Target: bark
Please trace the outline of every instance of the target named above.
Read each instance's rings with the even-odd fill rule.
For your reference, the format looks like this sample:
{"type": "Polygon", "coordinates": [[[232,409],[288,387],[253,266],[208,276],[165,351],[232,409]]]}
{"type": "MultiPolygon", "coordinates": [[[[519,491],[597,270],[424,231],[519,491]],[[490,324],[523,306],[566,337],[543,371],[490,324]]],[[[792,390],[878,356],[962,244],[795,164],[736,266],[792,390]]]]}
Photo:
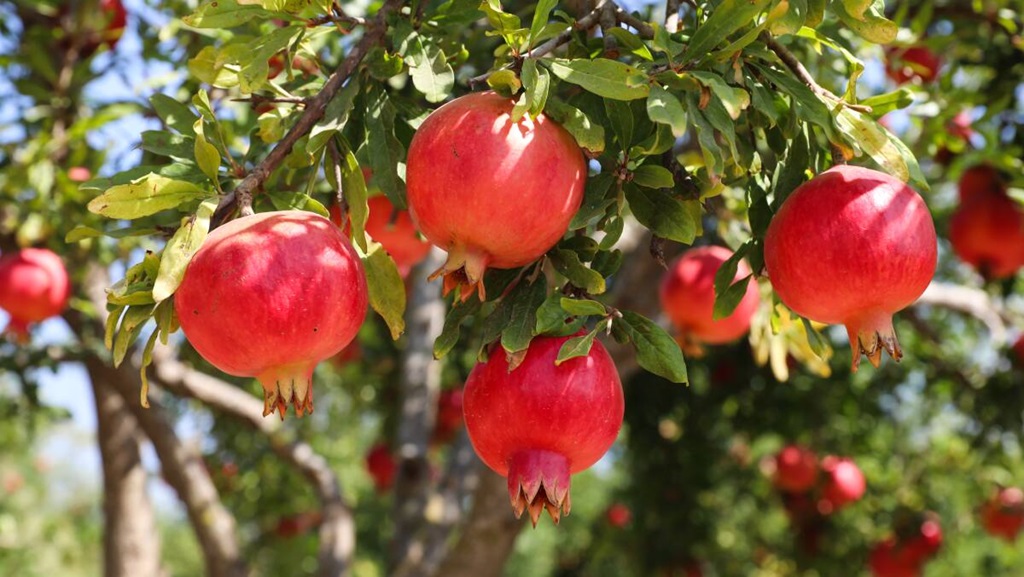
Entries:
{"type": "Polygon", "coordinates": [[[160,542],[153,508],[146,491],[147,475],[141,464],[139,446],[140,434],[137,423],[125,406],[125,401],[102,380],[94,377],[93,384],[98,426],[97,437],[103,465],[104,532],[104,577],[158,577],[162,575],[160,542]]]}

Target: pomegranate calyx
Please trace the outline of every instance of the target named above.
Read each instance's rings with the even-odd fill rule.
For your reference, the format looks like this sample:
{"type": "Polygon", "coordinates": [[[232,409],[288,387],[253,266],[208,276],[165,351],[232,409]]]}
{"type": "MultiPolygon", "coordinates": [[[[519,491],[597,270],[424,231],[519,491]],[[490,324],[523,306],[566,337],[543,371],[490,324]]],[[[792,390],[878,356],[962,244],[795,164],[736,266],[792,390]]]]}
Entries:
{"type": "Polygon", "coordinates": [[[454,247],[449,252],[448,258],[442,267],[436,270],[427,278],[430,282],[443,275],[443,294],[446,296],[454,290],[458,289],[460,302],[465,302],[475,291],[483,302],[486,298],[486,293],[483,278],[488,266],[489,258],[484,254],[475,253],[464,248],[454,247]]]}
{"type": "Polygon", "coordinates": [[[847,330],[852,350],[852,371],[857,372],[861,354],[865,355],[871,364],[876,368],[880,366],[883,349],[892,358],[899,363],[903,355],[890,315],[883,314],[871,320],[847,323],[847,330]]]}
{"type": "Polygon", "coordinates": [[[11,317],[5,331],[14,343],[20,345],[26,345],[30,342],[29,327],[29,322],[24,320],[11,317]]]}
{"type": "Polygon", "coordinates": [[[292,403],[298,416],[313,412],[312,375],[314,366],[292,366],[288,367],[273,367],[257,377],[264,389],[265,397],[263,416],[265,417],[277,411],[283,421],[284,420],[288,405],[292,403]]]}
{"type": "Polygon", "coordinates": [[[536,527],[542,512],[546,510],[556,525],[559,521],[562,514],[568,515],[571,509],[570,490],[570,465],[568,459],[557,453],[541,450],[528,450],[514,454],[509,462],[508,483],[509,494],[516,518],[520,518],[524,510],[528,509],[533,526],[536,527]]]}

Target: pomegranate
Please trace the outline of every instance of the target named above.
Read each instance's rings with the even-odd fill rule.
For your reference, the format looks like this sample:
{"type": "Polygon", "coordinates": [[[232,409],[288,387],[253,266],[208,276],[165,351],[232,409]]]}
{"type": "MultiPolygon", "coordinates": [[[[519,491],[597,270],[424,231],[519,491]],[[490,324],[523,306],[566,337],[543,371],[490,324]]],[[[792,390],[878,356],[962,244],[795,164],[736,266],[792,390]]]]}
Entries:
{"type": "Polygon", "coordinates": [[[316,364],[337,354],[353,340],[365,316],[368,302],[366,281],[361,262],[345,235],[325,218],[308,212],[292,210],[257,214],[236,219],[212,231],[187,268],[174,303],[185,335],[200,355],[217,368],[232,375],[257,377],[265,391],[264,416],[278,410],[282,419],[290,402],[299,416],[313,411],[312,374],[316,364]]]}
{"type": "Polygon", "coordinates": [[[67,175],[69,179],[74,182],[85,182],[91,178],[91,172],[88,167],[78,166],[68,168],[67,175]]]}
{"type": "Polygon", "coordinates": [[[911,304],[922,294],[934,275],[937,256],[937,242],[932,218],[923,200],[913,189],[892,176],[862,167],[839,165],[820,174],[791,193],[772,220],[766,234],[764,251],[765,265],[777,296],[794,312],[816,322],[845,324],[853,351],[852,370],[857,370],[862,352],[874,366],[879,365],[883,348],[898,361],[903,355],[892,325],[892,314],[911,304]]]}
{"type": "Polygon", "coordinates": [[[1019,532],[1024,526],[1024,492],[1016,487],[1001,488],[982,508],[981,513],[982,524],[986,532],[1009,542],[1015,541],[1019,532]]]}
{"type": "Polygon", "coordinates": [[[351,363],[359,362],[362,357],[362,350],[358,340],[353,340],[350,344],[337,354],[330,358],[330,362],[335,368],[340,370],[351,363]]]}
{"type": "Polygon", "coordinates": [[[366,468],[372,479],[375,487],[378,493],[383,493],[391,489],[393,485],[397,471],[397,465],[388,444],[383,442],[376,444],[370,449],[365,458],[366,468]]]}
{"type": "Polygon", "coordinates": [[[582,152],[570,134],[543,114],[532,120],[528,115],[514,123],[510,117],[515,101],[490,91],[462,96],[438,108],[420,126],[410,144],[407,160],[407,196],[412,219],[430,242],[448,252],[448,260],[432,277],[444,275],[444,294],[458,288],[464,301],[476,290],[482,300],[485,296],[482,279],[487,268],[507,269],[523,266],[538,259],[563,236],[581,203],[587,169],[582,152]]]}
{"type": "Polygon", "coordinates": [[[943,537],[941,526],[936,515],[930,513],[927,518],[921,523],[918,534],[909,539],[904,546],[905,552],[905,557],[920,565],[936,555],[941,548],[943,537]]]}
{"type": "Polygon", "coordinates": [[[624,415],[624,399],[620,380],[610,355],[599,341],[595,341],[588,354],[555,364],[559,349],[569,337],[541,337],[533,339],[521,364],[510,373],[507,357],[499,349],[488,360],[475,366],[466,383],[464,397],[464,417],[470,440],[478,455],[491,469],[508,479],[509,494],[516,517],[528,508],[534,527],[545,508],[555,523],[570,512],[570,475],[588,468],[601,458],[616,439],[624,415]]]}
{"type": "Polygon", "coordinates": [[[976,268],[985,279],[990,280],[1006,278],[1015,274],[1024,264],[1024,209],[1003,191],[988,187],[961,194],[965,198],[950,219],[949,238],[954,251],[960,259],[976,268]]]}
{"type": "Polygon", "coordinates": [[[0,307],[7,311],[11,318],[7,330],[18,342],[27,342],[29,325],[60,314],[64,309],[70,296],[70,282],[62,259],[49,249],[27,248],[0,258],[0,307]]]}
{"type": "Polygon", "coordinates": [[[891,537],[875,545],[869,556],[869,567],[874,577],[919,577],[921,573],[919,563],[908,557],[906,550],[893,538],[891,537]]]}
{"type": "Polygon", "coordinates": [[[928,48],[923,46],[913,46],[915,47],[899,48],[891,47],[886,49],[887,65],[887,75],[898,84],[904,84],[916,79],[922,83],[929,83],[937,78],[943,60],[928,48]]]}
{"type": "Polygon", "coordinates": [[[1016,357],[1016,362],[1023,366],[1024,366],[1024,335],[1021,335],[1015,342],[1012,347],[1013,350],[1016,357]]]}
{"type": "Polygon", "coordinates": [[[968,168],[962,173],[958,183],[959,198],[962,203],[979,193],[1005,193],[1006,185],[1001,174],[993,166],[986,164],[978,164],[968,168]]]}
{"type": "MultiPolygon", "coordinates": [[[[403,279],[407,277],[413,266],[425,259],[429,252],[431,245],[420,237],[407,211],[395,210],[387,196],[379,195],[368,199],[369,214],[365,227],[366,232],[377,242],[379,242],[393,259],[403,279]]],[[[340,211],[336,204],[330,208],[332,219],[336,224],[340,224],[340,211]]],[[[350,230],[346,225],[345,230],[350,230]]]]}
{"type": "Polygon", "coordinates": [[[438,399],[436,425],[432,441],[436,444],[444,443],[450,440],[463,425],[463,407],[464,391],[462,387],[452,389],[448,389],[441,392],[438,399]]]}
{"type": "Polygon", "coordinates": [[[319,525],[322,521],[322,515],[317,511],[310,511],[302,513],[281,517],[276,524],[274,531],[275,535],[281,538],[288,539],[303,535],[319,525]]]}
{"type": "Polygon", "coordinates": [[[617,528],[622,528],[628,525],[632,519],[632,512],[630,508],[621,503],[613,503],[607,510],[605,515],[609,524],[617,528]]]}
{"type": "Polygon", "coordinates": [[[963,110],[955,115],[947,124],[947,132],[953,137],[966,141],[970,140],[975,133],[972,127],[973,120],[970,110],[963,110]]]}
{"type": "Polygon", "coordinates": [[[827,479],[822,492],[822,500],[819,504],[819,510],[823,513],[830,513],[860,499],[866,491],[866,480],[858,466],[851,459],[829,456],[822,460],[822,470],[826,473],[827,479]]]}
{"type": "Polygon", "coordinates": [[[775,458],[776,469],[774,479],[775,485],[780,489],[787,492],[800,493],[810,490],[816,482],[818,473],[818,464],[816,456],[813,452],[806,448],[794,445],[788,445],[775,458]]]}
{"type": "MultiPolygon", "coordinates": [[[[752,317],[758,307],[760,301],[757,283],[748,280],[746,291],[736,309],[727,317],[717,320],[713,319],[714,297],[714,278],[721,265],[732,256],[733,252],[724,247],[708,246],[689,250],[677,260],[663,277],[659,293],[662,308],[679,330],[684,340],[690,339],[711,344],[718,344],[733,341],[741,337],[749,331],[752,317]]],[[[742,260],[738,265],[734,282],[751,274],[751,268],[742,260]]]]}
{"type": "MultiPolygon", "coordinates": [[[[316,62],[308,58],[301,56],[294,56],[292,60],[292,67],[293,71],[300,73],[304,76],[309,76],[316,75],[320,70],[316,62]]],[[[269,69],[268,76],[268,80],[276,79],[285,68],[284,59],[280,53],[271,57],[267,62],[269,69]]]]}

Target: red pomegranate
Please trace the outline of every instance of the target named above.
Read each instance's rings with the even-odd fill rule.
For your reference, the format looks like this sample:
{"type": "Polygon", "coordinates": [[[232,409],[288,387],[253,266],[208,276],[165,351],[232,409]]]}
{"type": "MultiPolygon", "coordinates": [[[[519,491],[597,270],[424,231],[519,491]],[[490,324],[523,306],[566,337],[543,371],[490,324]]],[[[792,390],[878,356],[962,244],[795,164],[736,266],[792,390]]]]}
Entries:
{"type": "Polygon", "coordinates": [[[862,167],[839,165],[820,174],[791,193],[772,220],[766,233],[764,253],[766,268],[777,296],[797,314],[818,322],[846,324],[853,353],[852,370],[856,371],[863,352],[876,367],[880,362],[883,347],[897,361],[903,356],[892,323],[892,314],[911,304],[922,294],[934,275],[937,256],[937,241],[931,215],[922,198],[911,188],[892,176],[862,167]]]}
{"type": "Polygon", "coordinates": [[[822,491],[822,500],[819,504],[819,510],[824,513],[833,512],[860,499],[866,491],[866,480],[858,466],[851,459],[829,456],[822,460],[822,469],[825,473],[827,479],[822,491]]]}
{"type": "Polygon", "coordinates": [[[923,46],[916,46],[912,47],[902,48],[891,47],[886,50],[887,66],[886,73],[896,84],[903,84],[916,79],[923,83],[930,83],[937,77],[942,64],[942,59],[928,48],[923,46]]]}
{"type": "Polygon", "coordinates": [[[874,577],[920,577],[920,563],[908,557],[906,550],[894,538],[890,538],[875,545],[869,556],[869,567],[874,577]]]}
{"type": "Polygon", "coordinates": [[[787,492],[800,493],[810,490],[815,484],[818,474],[818,462],[815,454],[807,448],[795,445],[788,445],[775,458],[776,469],[773,483],[780,489],[787,492]]]}
{"type": "Polygon", "coordinates": [[[264,416],[278,410],[283,420],[289,402],[300,416],[313,410],[312,373],[317,363],[338,353],[353,340],[365,316],[368,302],[366,281],[360,259],[343,233],[326,219],[312,213],[292,210],[257,214],[236,219],[212,231],[187,268],[185,276],[175,295],[175,307],[186,337],[200,355],[217,368],[232,375],[257,377],[265,391],[264,416]]]}
{"type": "Polygon", "coordinates": [[[337,354],[330,358],[330,362],[335,368],[339,370],[352,363],[360,361],[362,357],[362,350],[358,340],[353,340],[350,344],[337,354]]]}
{"type": "Polygon", "coordinates": [[[1007,487],[999,490],[997,494],[982,507],[981,514],[982,525],[989,534],[1011,542],[1015,541],[1019,532],[1024,526],[1024,492],[1016,487],[1007,487]]]}
{"type": "Polygon", "coordinates": [[[27,248],[0,258],[0,308],[4,309],[11,317],[7,330],[18,342],[27,342],[29,325],[60,314],[64,309],[70,296],[70,282],[62,259],[49,249],[27,248]]]}
{"type": "Polygon", "coordinates": [[[959,198],[962,203],[975,196],[979,193],[994,193],[1003,194],[1006,190],[1006,184],[998,170],[989,164],[978,164],[968,168],[962,173],[958,183],[959,198]]]}
{"type": "Polygon", "coordinates": [[[919,533],[907,540],[904,546],[905,552],[904,556],[920,566],[936,555],[941,548],[943,537],[942,529],[937,516],[932,513],[920,524],[919,533]]]}
{"type": "MultiPolygon", "coordinates": [[[[714,297],[714,278],[721,265],[733,255],[732,251],[719,245],[690,249],[678,259],[663,276],[659,294],[662,308],[680,332],[683,338],[711,344],[726,343],[738,339],[749,331],[752,316],[756,311],[760,301],[757,283],[748,280],[746,291],[739,304],[730,316],[717,320],[713,319],[714,297]]],[[[734,282],[751,274],[751,268],[741,260],[734,278],[734,282]]]]}
{"type": "Polygon", "coordinates": [[[282,517],[278,520],[273,533],[280,538],[288,539],[296,537],[306,533],[319,525],[322,521],[322,516],[320,512],[316,511],[310,511],[302,513],[282,517]]]}
{"type": "Polygon", "coordinates": [[[989,280],[1006,278],[1015,274],[1024,264],[1024,207],[1008,196],[999,180],[989,181],[987,187],[980,176],[965,173],[961,181],[967,180],[969,184],[961,186],[961,202],[950,219],[949,238],[954,251],[960,259],[976,268],[983,277],[989,280]]]}
{"type": "MultiPolygon", "coordinates": [[[[395,210],[387,196],[379,195],[368,199],[369,213],[365,228],[373,240],[380,243],[394,261],[402,278],[406,278],[413,267],[427,257],[432,245],[421,238],[407,211],[395,210]]],[[[332,205],[331,210],[332,220],[337,224],[340,220],[340,211],[336,205],[332,205]]]]}
{"type": "Polygon", "coordinates": [[[388,444],[382,442],[374,445],[367,453],[365,459],[366,468],[372,479],[375,487],[378,493],[384,493],[391,489],[394,483],[395,477],[397,473],[397,464],[392,454],[388,444]]]}
{"type": "Polygon", "coordinates": [[[623,392],[615,366],[603,345],[596,340],[588,354],[555,364],[559,349],[569,337],[542,337],[532,340],[522,364],[510,372],[506,355],[498,349],[486,362],[476,364],[466,383],[464,397],[464,416],[470,439],[478,455],[490,468],[508,479],[509,495],[517,518],[528,508],[534,527],[545,508],[556,523],[570,512],[570,475],[588,468],[600,459],[615,440],[621,426],[624,410],[623,392]]]}
{"type": "MultiPolygon", "coordinates": [[[[320,70],[316,62],[308,58],[301,56],[294,56],[292,60],[292,70],[305,76],[309,76],[316,75],[320,70]]],[[[268,76],[268,80],[276,79],[285,68],[284,63],[284,59],[280,53],[274,55],[267,61],[269,69],[268,76]]]]}
{"type": "Polygon", "coordinates": [[[81,166],[75,166],[69,168],[67,172],[68,179],[74,182],[84,182],[90,180],[92,175],[89,168],[81,166]]]}
{"type": "Polygon", "coordinates": [[[613,503],[606,511],[606,519],[611,526],[618,528],[626,527],[632,521],[632,512],[629,507],[621,503],[613,503]]]}
{"type": "Polygon", "coordinates": [[[515,102],[490,91],[462,96],[438,108],[420,126],[410,144],[407,160],[407,198],[413,220],[430,242],[448,252],[448,261],[433,276],[445,275],[445,294],[458,287],[463,301],[477,289],[482,300],[485,296],[482,278],[487,268],[507,269],[523,266],[538,259],[563,236],[581,203],[587,169],[582,153],[570,133],[543,115],[512,122],[510,115],[515,102]]]}
{"type": "Polygon", "coordinates": [[[1021,335],[1015,342],[1012,346],[1017,361],[1020,365],[1024,366],[1024,335],[1021,335]]]}
{"type": "Polygon", "coordinates": [[[463,411],[464,391],[462,387],[442,391],[439,396],[436,423],[433,439],[433,443],[444,443],[450,440],[463,425],[463,411]]]}
{"type": "Polygon", "coordinates": [[[976,133],[972,127],[973,120],[970,110],[963,110],[955,115],[947,124],[947,131],[952,137],[967,141],[976,133]]]}

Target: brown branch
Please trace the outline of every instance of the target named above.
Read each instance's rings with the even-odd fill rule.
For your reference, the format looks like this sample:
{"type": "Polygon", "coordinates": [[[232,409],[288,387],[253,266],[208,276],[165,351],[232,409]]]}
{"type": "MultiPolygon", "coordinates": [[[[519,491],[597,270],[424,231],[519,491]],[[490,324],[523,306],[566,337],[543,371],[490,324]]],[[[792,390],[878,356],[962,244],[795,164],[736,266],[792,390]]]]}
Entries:
{"type": "Polygon", "coordinates": [[[614,10],[614,14],[618,22],[634,28],[642,38],[650,40],[654,38],[654,28],[648,23],[636,17],[631,13],[627,12],[619,6],[615,6],[614,10]]]}
{"type": "Polygon", "coordinates": [[[870,106],[848,103],[838,96],[818,84],[797,57],[768,33],[764,31],[761,35],[762,40],[797,77],[803,83],[810,88],[813,93],[821,97],[856,111],[869,114],[872,110],[870,106]]]}
{"type": "Polygon", "coordinates": [[[680,31],[681,27],[681,20],[680,16],[681,0],[666,0],[666,14],[665,25],[666,29],[670,34],[680,31]]]}
{"type": "Polygon", "coordinates": [[[332,138],[328,144],[328,152],[331,156],[333,163],[333,171],[326,176],[332,179],[336,192],[336,202],[339,209],[339,223],[347,223],[348,205],[344,195],[344,188],[342,170],[342,164],[344,161],[337,144],[336,140],[332,138]]]}
{"type": "Polygon", "coordinates": [[[936,282],[932,282],[915,304],[922,305],[932,305],[957,310],[975,317],[987,327],[991,334],[992,341],[995,346],[1002,346],[1008,343],[1008,336],[1007,325],[1014,322],[983,290],[964,286],[936,282]]]}

